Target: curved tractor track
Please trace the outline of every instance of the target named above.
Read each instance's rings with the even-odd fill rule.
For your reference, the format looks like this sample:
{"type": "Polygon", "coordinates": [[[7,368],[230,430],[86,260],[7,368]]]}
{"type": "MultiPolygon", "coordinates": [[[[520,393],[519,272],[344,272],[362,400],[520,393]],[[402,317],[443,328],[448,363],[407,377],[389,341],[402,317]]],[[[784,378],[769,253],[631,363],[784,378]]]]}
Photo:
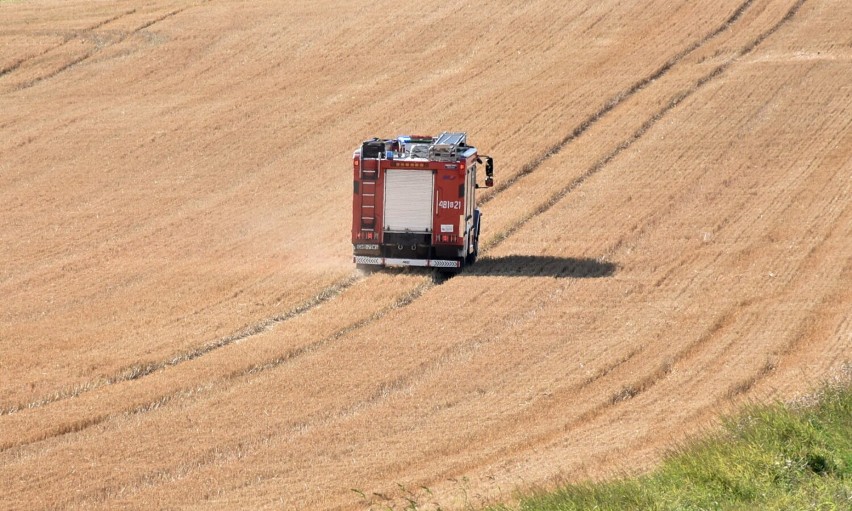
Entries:
{"type": "MultiPolygon", "coordinates": [[[[35,408],[60,400],[78,396],[83,393],[103,386],[144,377],[155,371],[187,361],[255,335],[271,328],[278,323],[285,321],[318,306],[339,294],[358,280],[355,274],[322,289],[313,297],[287,311],[245,327],[225,337],[213,340],[184,352],[174,353],[163,359],[132,364],[111,375],[77,384],[73,387],[59,390],[50,395],[0,411],[0,414],[9,414],[23,408],[35,408]]],[[[748,0],[739,6],[727,20],[713,31],[670,58],[657,70],[606,100],[604,106],[585,119],[557,144],[548,148],[543,154],[521,167],[520,171],[501,182],[497,189],[482,201],[483,205],[517,183],[523,177],[533,172],[547,160],[588,130],[612,110],[664,75],[687,56],[726,30],[742,16],[753,0],[748,0]]],[[[485,241],[483,249],[485,253],[532,218],[546,211],[589,177],[602,169],[605,165],[642,135],[669,110],[730,64],[729,60],[698,81],[690,91],[683,92],[669,102],[664,108],[649,119],[629,138],[623,141],[588,169],[542,203],[530,214],[516,220],[511,226],[485,241]]],[[[92,31],[133,12],[132,11],[98,23],[86,31],[92,31]]],[[[174,11],[165,16],[144,24],[143,28],[178,13],[174,11]]],[[[788,12],[788,17],[793,15],[803,2],[799,2],[788,12]]],[[[778,28],[787,18],[761,36],[765,36],[778,28]]],[[[527,263],[533,266],[534,260],[527,263]]]]}
{"type": "Polygon", "coordinates": [[[396,6],[318,3],[283,11],[269,3],[128,1],[111,3],[1,2],[0,61],[0,294],[0,471],[3,508],[206,506],[233,508],[359,508],[403,504],[410,498],[444,508],[511,498],[516,488],[648,468],[670,447],[744,400],[794,397],[848,366],[852,357],[852,210],[852,89],[852,34],[843,22],[852,12],[843,1],[748,0],[703,7],[692,2],[650,2],[639,7],[616,2],[530,3],[518,8],[487,2],[451,7],[417,7],[390,32],[371,15],[396,6]],[[497,158],[502,181],[482,197],[485,221],[483,258],[449,281],[414,272],[354,273],[348,258],[348,153],[363,136],[460,128],[497,158]],[[484,26],[471,31],[470,16],[484,26]]]}

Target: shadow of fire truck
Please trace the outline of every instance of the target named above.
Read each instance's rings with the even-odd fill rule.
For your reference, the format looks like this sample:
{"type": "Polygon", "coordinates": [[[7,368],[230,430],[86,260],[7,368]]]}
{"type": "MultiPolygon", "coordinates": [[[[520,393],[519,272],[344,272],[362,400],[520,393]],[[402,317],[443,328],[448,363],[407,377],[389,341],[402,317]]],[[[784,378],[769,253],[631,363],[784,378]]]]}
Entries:
{"type": "Polygon", "coordinates": [[[517,255],[494,257],[481,256],[474,265],[466,268],[463,273],[472,276],[486,276],[531,277],[540,276],[558,278],[602,278],[612,276],[617,269],[617,265],[613,263],[587,258],[517,255]]]}

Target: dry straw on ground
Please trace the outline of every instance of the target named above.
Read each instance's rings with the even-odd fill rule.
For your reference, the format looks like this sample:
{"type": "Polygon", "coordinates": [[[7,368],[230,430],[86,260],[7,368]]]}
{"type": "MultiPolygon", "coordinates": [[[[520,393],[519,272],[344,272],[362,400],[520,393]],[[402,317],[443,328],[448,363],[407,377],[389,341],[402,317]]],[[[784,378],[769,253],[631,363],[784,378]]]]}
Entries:
{"type": "Polygon", "coordinates": [[[665,449],[744,400],[785,399],[801,394],[852,359],[852,129],[851,3],[838,0],[773,0],[614,2],[424,4],[399,13],[399,3],[309,2],[283,9],[273,2],[62,2],[0,2],[0,373],[0,508],[141,508],[213,505],[223,508],[357,508],[365,503],[351,488],[397,498],[403,488],[429,488],[431,498],[451,506],[512,495],[513,488],[649,467],[665,449]],[[350,261],[350,151],[365,137],[462,129],[497,161],[497,189],[483,193],[485,251],[477,267],[447,281],[414,272],[358,274],[350,261]]]}

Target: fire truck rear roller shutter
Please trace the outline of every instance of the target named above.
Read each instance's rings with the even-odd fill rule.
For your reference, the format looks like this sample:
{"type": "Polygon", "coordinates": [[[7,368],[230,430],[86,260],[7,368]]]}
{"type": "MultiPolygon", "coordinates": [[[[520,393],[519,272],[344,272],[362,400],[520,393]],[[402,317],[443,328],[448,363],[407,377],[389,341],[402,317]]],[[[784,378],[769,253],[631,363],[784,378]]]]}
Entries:
{"type": "Polygon", "coordinates": [[[384,223],[387,231],[410,232],[432,232],[432,221],[434,189],[434,173],[428,170],[388,169],[385,176],[385,218],[384,223]]]}

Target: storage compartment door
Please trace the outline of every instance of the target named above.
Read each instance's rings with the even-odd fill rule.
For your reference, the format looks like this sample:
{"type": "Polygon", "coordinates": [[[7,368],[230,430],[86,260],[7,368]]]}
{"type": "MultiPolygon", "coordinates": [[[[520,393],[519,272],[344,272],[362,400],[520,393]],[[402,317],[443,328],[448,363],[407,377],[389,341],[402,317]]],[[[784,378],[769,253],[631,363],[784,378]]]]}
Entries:
{"type": "Polygon", "coordinates": [[[406,232],[431,232],[433,211],[434,193],[434,173],[430,170],[394,169],[388,169],[385,176],[384,211],[384,219],[385,231],[406,232]]]}

